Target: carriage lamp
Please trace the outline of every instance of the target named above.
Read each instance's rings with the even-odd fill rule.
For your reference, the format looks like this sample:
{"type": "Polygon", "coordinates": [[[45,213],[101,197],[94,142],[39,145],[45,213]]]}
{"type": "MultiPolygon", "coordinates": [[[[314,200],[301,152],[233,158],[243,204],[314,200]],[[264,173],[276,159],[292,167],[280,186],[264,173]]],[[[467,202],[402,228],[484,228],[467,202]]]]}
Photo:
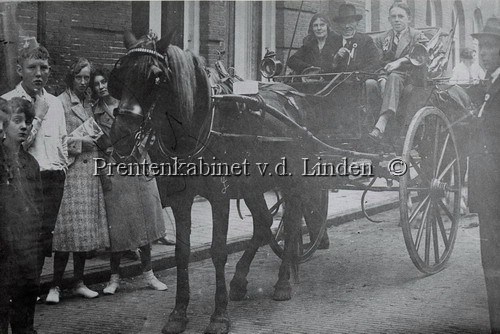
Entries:
{"type": "Polygon", "coordinates": [[[276,53],[267,49],[266,53],[260,64],[260,71],[263,77],[267,78],[268,79],[280,74],[283,70],[283,65],[280,61],[276,59],[276,53]]]}

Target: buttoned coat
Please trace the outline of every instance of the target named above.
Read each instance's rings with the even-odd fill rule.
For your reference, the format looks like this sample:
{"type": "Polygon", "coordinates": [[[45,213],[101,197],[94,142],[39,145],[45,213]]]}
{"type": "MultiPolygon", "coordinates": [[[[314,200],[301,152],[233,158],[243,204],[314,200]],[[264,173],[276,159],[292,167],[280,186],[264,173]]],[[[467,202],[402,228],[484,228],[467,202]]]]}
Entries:
{"type": "MultiPolygon", "coordinates": [[[[349,41],[346,46],[352,53],[352,58],[349,62],[347,57],[343,58],[337,65],[337,66],[333,68],[334,72],[357,71],[376,71],[380,66],[380,54],[372,38],[367,34],[356,32],[354,36],[349,41]],[[356,48],[353,48],[355,44],[356,48]]],[[[343,46],[343,37],[337,34],[333,39],[334,39],[333,47],[336,48],[335,54],[343,46]]]]}
{"type": "MultiPolygon", "coordinates": [[[[125,176],[118,174],[116,168],[111,168],[111,175],[103,175],[102,179],[105,180],[104,195],[106,206],[111,251],[115,252],[133,249],[149,244],[165,236],[166,232],[165,222],[159,194],[155,178],[142,175],[129,175],[125,176]]],[[[94,117],[104,133],[100,147],[104,153],[112,144],[109,138],[111,126],[114,120],[112,113],[106,105],[99,101],[94,106],[94,117]]],[[[108,159],[108,154],[102,157],[108,159]]]]}
{"type": "Polygon", "coordinates": [[[92,116],[90,103],[82,105],[79,99],[71,90],[68,89],[58,97],[61,101],[65,110],[66,124],[68,135],[68,152],[70,163],[67,173],[63,196],[54,232],[53,245],[53,251],[83,252],[109,247],[109,240],[104,199],[100,178],[94,174],[94,159],[99,157],[97,144],[90,147],[83,146],[81,140],[75,140],[70,134],[92,116]]]}
{"type": "Polygon", "coordinates": [[[500,78],[498,78],[487,91],[485,96],[490,96],[484,106],[482,117],[476,120],[472,142],[472,147],[470,151],[469,202],[470,211],[475,212],[479,214],[494,210],[499,213],[500,195],[500,107],[500,78]]]}
{"type": "Polygon", "coordinates": [[[19,153],[19,165],[17,170],[13,172],[14,176],[9,185],[5,183],[0,184],[0,286],[11,283],[13,279],[19,281],[26,280],[38,282],[39,276],[38,260],[42,253],[41,235],[42,231],[43,196],[39,166],[35,158],[21,149],[19,153]]]}

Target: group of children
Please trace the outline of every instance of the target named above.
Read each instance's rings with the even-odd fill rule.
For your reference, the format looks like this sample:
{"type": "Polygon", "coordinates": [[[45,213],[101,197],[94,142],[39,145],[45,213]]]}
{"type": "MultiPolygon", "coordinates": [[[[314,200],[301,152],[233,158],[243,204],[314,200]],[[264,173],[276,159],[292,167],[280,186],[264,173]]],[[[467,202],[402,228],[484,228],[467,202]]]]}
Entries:
{"type": "Polygon", "coordinates": [[[34,106],[27,100],[17,97],[7,101],[0,97],[0,254],[0,334],[8,334],[9,321],[13,334],[20,333],[32,334],[37,332],[33,328],[34,322],[35,306],[39,290],[40,272],[39,263],[42,252],[42,227],[43,199],[39,163],[23,149],[22,144],[27,138],[35,116],[34,106]]]}

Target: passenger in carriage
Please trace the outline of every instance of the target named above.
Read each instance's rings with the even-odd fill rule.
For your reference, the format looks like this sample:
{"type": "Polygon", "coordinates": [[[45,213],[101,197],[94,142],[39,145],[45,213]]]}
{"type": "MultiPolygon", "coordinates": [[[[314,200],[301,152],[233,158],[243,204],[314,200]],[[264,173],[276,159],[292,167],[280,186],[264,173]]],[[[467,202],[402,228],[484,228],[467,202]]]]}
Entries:
{"type": "Polygon", "coordinates": [[[356,9],[354,5],[350,4],[342,4],[339,8],[339,15],[332,20],[336,22],[341,30],[341,35],[334,35],[334,48],[337,50],[333,58],[333,69],[335,72],[356,71],[362,70],[369,71],[374,71],[380,66],[380,54],[372,38],[368,35],[357,31],[358,27],[358,22],[362,19],[362,15],[356,13],[356,9]]]}
{"type": "Polygon", "coordinates": [[[482,33],[472,34],[479,42],[479,55],[480,63],[486,71],[486,77],[487,81],[483,104],[478,114],[477,124],[473,138],[470,157],[469,202],[470,211],[478,213],[479,218],[480,234],[481,258],[485,279],[489,310],[491,333],[500,333],[500,223],[499,219],[500,215],[500,149],[500,111],[498,107],[500,102],[500,18],[489,18],[482,33]]]}
{"type": "Polygon", "coordinates": [[[340,37],[332,31],[330,20],[324,15],[320,13],[316,13],[311,19],[309,24],[308,35],[304,38],[302,47],[294,54],[289,58],[287,65],[294,71],[299,74],[310,68],[319,70],[324,73],[331,72],[333,71],[333,58],[338,49],[335,45],[334,41],[340,37]]]}
{"type": "Polygon", "coordinates": [[[409,73],[413,68],[409,58],[409,52],[416,43],[425,43],[429,40],[422,32],[412,28],[409,25],[411,21],[411,11],[407,4],[402,2],[396,2],[390,7],[389,14],[389,19],[392,29],[388,31],[375,41],[377,46],[382,52],[382,65],[385,72],[379,79],[380,92],[382,96],[382,105],[379,118],[369,136],[371,138],[378,142],[382,140],[388,121],[397,111],[401,95],[405,87],[408,83],[409,73]]]}

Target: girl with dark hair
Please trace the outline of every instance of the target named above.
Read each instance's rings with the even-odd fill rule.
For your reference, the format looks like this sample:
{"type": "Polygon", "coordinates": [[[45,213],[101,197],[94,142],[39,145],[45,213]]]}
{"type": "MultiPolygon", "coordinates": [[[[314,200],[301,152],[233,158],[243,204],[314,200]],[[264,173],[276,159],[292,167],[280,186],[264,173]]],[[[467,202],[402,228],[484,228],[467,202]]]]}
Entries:
{"type": "Polygon", "coordinates": [[[94,175],[94,159],[99,157],[99,151],[96,141],[101,133],[85,130],[93,127],[94,122],[92,115],[91,106],[87,92],[92,67],[88,60],[80,58],[72,64],[66,77],[67,89],[59,97],[65,110],[66,124],[68,135],[68,147],[69,165],[63,197],[54,232],[53,248],[55,252],[54,263],[54,277],[52,286],[46,299],[46,303],[55,304],[60,301],[60,289],[64,272],[69,258],[69,253],[73,252],[75,285],[74,293],[87,298],[94,298],[98,296],[97,292],[91,290],[84,285],[83,280],[84,269],[87,252],[108,247],[109,240],[103,192],[100,179],[94,175]]]}
{"type": "Polygon", "coordinates": [[[307,68],[313,67],[321,69],[324,73],[333,71],[333,59],[339,47],[334,42],[334,36],[340,37],[332,31],[330,20],[325,15],[318,13],[311,18],[308,30],[308,34],[304,39],[303,46],[294,54],[290,58],[287,65],[293,70],[298,73],[302,73],[307,68]]]}
{"type": "MultiPolygon", "coordinates": [[[[134,175],[124,176],[117,173],[109,175],[101,175],[104,187],[104,192],[109,230],[111,257],[110,259],[111,277],[109,282],[102,292],[106,294],[114,294],[118,288],[120,279],[119,270],[121,259],[125,251],[139,248],[144,280],[151,288],[161,291],[166,290],[167,286],[155,277],[152,270],[151,255],[151,243],[165,236],[165,224],[157,186],[155,179],[142,175],[134,175]]],[[[99,143],[103,153],[101,157],[109,161],[112,148],[112,144],[109,136],[112,124],[114,120],[113,111],[118,105],[118,101],[111,96],[108,91],[109,72],[104,69],[99,69],[92,73],[90,84],[93,94],[97,99],[93,109],[95,118],[104,133],[99,143]]]]}

